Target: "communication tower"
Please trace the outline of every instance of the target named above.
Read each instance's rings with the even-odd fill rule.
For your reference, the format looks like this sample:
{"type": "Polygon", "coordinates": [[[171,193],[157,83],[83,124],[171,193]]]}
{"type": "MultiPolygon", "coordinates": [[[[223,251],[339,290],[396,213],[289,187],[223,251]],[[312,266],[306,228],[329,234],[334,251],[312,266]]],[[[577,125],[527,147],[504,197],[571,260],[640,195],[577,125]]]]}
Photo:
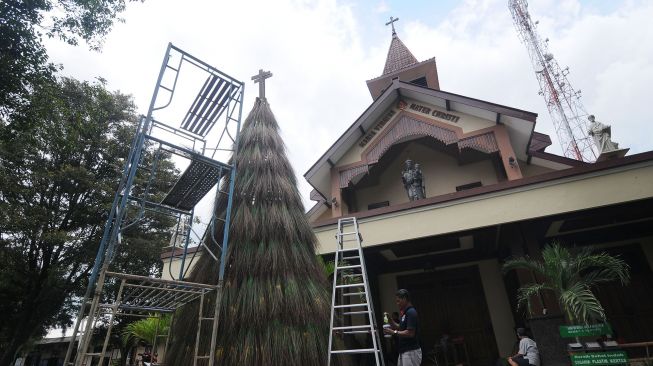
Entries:
{"type": "Polygon", "coordinates": [[[568,79],[569,67],[562,69],[547,47],[548,38],[542,41],[536,31],[537,21],[533,22],[528,12],[528,5],[527,0],[509,0],[509,6],[515,26],[521,40],[526,46],[540,86],[539,94],[543,96],[557,134],[564,156],[581,161],[594,162],[598,156],[595,146],[587,133],[588,126],[587,119],[587,113],[580,100],[581,90],[575,91],[568,79]]]}

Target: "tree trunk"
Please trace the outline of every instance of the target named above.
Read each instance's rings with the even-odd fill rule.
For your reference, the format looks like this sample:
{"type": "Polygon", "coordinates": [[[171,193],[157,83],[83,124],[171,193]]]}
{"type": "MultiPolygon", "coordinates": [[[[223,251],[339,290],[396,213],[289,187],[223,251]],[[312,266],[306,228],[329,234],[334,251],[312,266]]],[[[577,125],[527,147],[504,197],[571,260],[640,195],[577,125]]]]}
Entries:
{"type": "Polygon", "coordinates": [[[7,347],[0,357],[0,366],[9,366],[13,363],[15,356],[16,353],[20,347],[20,343],[16,339],[12,339],[7,347]]]}

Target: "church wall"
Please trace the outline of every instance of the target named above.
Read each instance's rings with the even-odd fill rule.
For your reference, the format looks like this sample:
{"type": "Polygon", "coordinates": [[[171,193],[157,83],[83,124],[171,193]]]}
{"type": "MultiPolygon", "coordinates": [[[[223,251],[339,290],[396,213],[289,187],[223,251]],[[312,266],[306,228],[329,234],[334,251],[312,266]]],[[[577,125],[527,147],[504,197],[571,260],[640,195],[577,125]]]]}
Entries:
{"type": "MultiPolygon", "coordinates": [[[[181,259],[173,259],[171,262],[169,257],[162,260],[163,266],[162,274],[161,278],[167,280],[173,280],[170,275],[170,271],[176,278],[178,276],[181,265],[181,259]]],[[[200,254],[196,255],[196,259],[200,254]]]]}
{"type": "Polygon", "coordinates": [[[411,99],[404,99],[407,103],[406,111],[430,118],[436,121],[462,128],[463,133],[467,133],[478,130],[494,126],[497,124],[493,121],[492,121],[456,111],[448,111],[444,108],[435,106],[411,99]],[[461,118],[456,122],[453,122],[433,116],[433,110],[457,116],[461,118]],[[412,109],[409,107],[413,104],[426,107],[431,110],[426,113],[421,110],[412,109]]]}
{"type": "Polygon", "coordinates": [[[355,190],[357,209],[361,211],[367,210],[368,205],[377,202],[388,201],[391,206],[409,201],[404,187],[401,180],[401,173],[404,167],[405,160],[409,158],[420,165],[423,172],[426,198],[449,193],[456,192],[456,187],[462,185],[479,181],[484,185],[497,184],[497,175],[493,165],[490,160],[463,165],[459,165],[456,159],[450,156],[418,143],[414,142],[407,145],[405,149],[389,164],[385,171],[381,173],[376,186],[368,187],[355,190]]]}
{"type": "Polygon", "coordinates": [[[328,219],[332,218],[332,213],[331,209],[328,209],[320,215],[315,221],[319,221],[328,219]]]}
{"type": "MultiPolygon", "coordinates": [[[[515,341],[514,330],[515,325],[499,265],[498,260],[492,259],[479,261],[464,263],[440,267],[435,270],[446,270],[461,267],[474,266],[478,266],[485,296],[498,348],[500,355],[510,355],[515,341]]],[[[408,271],[378,275],[380,307],[377,312],[389,312],[398,311],[394,300],[397,289],[397,277],[410,274],[422,273],[425,271],[421,270],[408,271]]],[[[428,327],[428,324],[420,324],[421,327],[428,327]]],[[[446,296],[446,294],[437,294],[441,296],[446,296]]],[[[420,309],[417,309],[419,314],[420,309]]]]}
{"type": "MultiPolygon", "coordinates": [[[[363,246],[370,246],[396,242],[510,222],[597,207],[653,197],[653,185],[641,183],[653,181],[653,165],[649,162],[609,171],[605,171],[501,191],[457,201],[440,203],[368,218],[359,219],[360,229],[365,239],[363,246]]],[[[334,251],[333,240],[336,225],[314,228],[319,244],[318,249],[320,253],[329,253],[334,251]]],[[[400,181],[399,172],[395,179],[400,181]]]]}
{"type": "Polygon", "coordinates": [[[358,162],[362,160],[362,153],[388,126],[392,124],[397,117],[399,110],[395,108],[390,108],[370,127],[367,132],[369,133],[371,129],[375,131],[374,137],[368,141],[365,145],[361,147],[360,144],[366,137],[367,133],[359,138],[355,144],[335,163],[336,168],[346,165],[358,162]],[[392,113],[394,113],[391,118],[388,119],[385,117],[392,113]],[[376,128],[380,128],[377,131],[376,128]]]}
{"type": "Polygon", "coordinates": [[[520,166],[523,177],[528,177],[542,174],[554,171],[556,170],[549,168],[540,166],[533,164],[527,164],[527,163],[523,161],[519,161],[519,166],[520,166]]]}

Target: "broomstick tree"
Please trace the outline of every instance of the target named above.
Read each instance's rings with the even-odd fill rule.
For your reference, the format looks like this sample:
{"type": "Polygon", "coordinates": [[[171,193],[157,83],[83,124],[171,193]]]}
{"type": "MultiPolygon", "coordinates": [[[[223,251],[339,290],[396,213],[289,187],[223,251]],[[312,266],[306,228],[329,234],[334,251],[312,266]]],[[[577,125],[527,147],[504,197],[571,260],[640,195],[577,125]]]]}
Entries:
{"type": "MultiPolygon", "coordinates": [[[[285,153],[285,146],[279,134],[279,128],[267,101],[259,97],[243,126],[235,160],[237,168],[229,245],[217,343],[216,361],[218,365],[318,365],[326,362],[330,307],[330,302],[324,270],[315,255],[316,239],[305,215],[294,173],[285,153]]],[[[166,363],[177,366],[192,364],[198,312],[196,304],[184,308],[175,318],[173,328],[174,340],[166,363]]],[[[219,265],[208,255],[203,255],[188,280],[206,283],[217,283],[219,265]]],[[[201,334],[208,335],[202,342],[203,354],[208,354],[209,330],[205,328],[201,334]]],[[[224,203],[215,208],[219,214],[224,214],[224,203]]],[[[218,237],[223,228],[218,228],[218,237]]]]}

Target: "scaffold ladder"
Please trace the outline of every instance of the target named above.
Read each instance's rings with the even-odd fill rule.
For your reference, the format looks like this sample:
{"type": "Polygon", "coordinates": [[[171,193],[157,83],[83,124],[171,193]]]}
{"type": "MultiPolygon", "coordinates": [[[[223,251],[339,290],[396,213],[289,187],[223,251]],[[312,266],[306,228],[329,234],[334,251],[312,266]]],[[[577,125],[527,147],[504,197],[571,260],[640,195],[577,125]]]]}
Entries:
{"type": "Polygon", "coordinates": [[[341,354],[374,354],[375,365],[384,366],[378,327],[375,320],[373,305],[361,243],[362,239],[356,217],[338,219],[338,227],[336,235],[337,244],[335,254],[329,343],[328,366],[332,364],[333,356],[341,354]],[[353,336],[367,334],[371,340],[371,347],[359,348],[334,349],[334,336],[337,334],[353,336]],[[350,325],[337,325],[346,315],[352,320],[350,325]]]}

